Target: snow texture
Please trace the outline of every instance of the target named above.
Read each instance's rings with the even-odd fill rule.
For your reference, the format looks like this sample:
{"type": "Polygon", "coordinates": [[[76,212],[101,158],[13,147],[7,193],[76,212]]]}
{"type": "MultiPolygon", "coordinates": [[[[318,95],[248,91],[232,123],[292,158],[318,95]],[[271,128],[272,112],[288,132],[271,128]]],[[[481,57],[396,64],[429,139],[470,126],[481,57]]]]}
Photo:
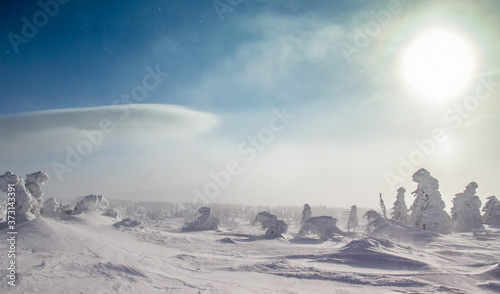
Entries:
{"type": "Polygon", "coordinates": [[[344,235],[344,234],[336,225],[337,219],[330,216],[319,216],[317,217],[312,217],[306,221],[304,223],[298,233],[298,237],[303,237],[307,235],[312,234],[319,236],[321,239],[326,240],[334,236],[335,234],[344,235]]]}
{"type": "Polygon", "coordinates": [[[491,196],[487,198],[487,201],[484,206],[482,210],[483,212],[483,218],[486,224],[487,224],[491,226],[500,226],[500,202],[495,196],[491,196]]]}
{"type": "Polygon", "coordinates": [[[303,208],[301,221],[301,225],[305,223],[304,222],[311,218],[312,214],[311,206],[309,204],[305,204],[303,208]]]}
{"type": "Polygon", "coordinates": [[[457,194],[453,200],[453,206],[451,210],[453,230],[455,232],[472,232],[477,229],[484,229],[483,223],[481,216],[480,210],[482,204],[480,198],[476,194],[476,190],[478,187],[477,183],[471,182],[466,188],[464,192],[457,194]]]}
{"type": "Polygon", "coordinates": [[[407,223],[409,219],[408,211],[407,206],[405,200],[405,195],[403,194],[407,191],[402,187],[400,187],[397,191],[398,193],[396,197],[396,200],[393,205],[392,212],[392,220],[398,221],[402,223],[407,223]]]}
{"type": "Polygon", "coordinates": [[[445,204],[439,191],[439,184],[438,180],[432,177],[428,171],[422,168],[413,175],[413,181],[417,183],[417,189],[412,193],[416,197],[410,209],[411,212],[409,222],[413,226],[420,229],[435,232],[442,234],[447,234],[451,233],[451,219],[445,210],[445,204]]]}
{"type": "Polygon", "coordinates": [[[88,210],[93,211],[99,211],[108,207],[109,203],[107,199],[104,197],[100,195],[89,195],[87,196],[86,196],[75,205],[74,214],[78,214],[88,210]]]}
{"type": "Polygon", "coordinates": [[[193,231],[214,230],[221,230],[221,223],[219,219],[213,214],[210,207],[201,207],[198,211],[196,218],[193,222],[187,223],[183,228],[183,230],[188,231],[193,231]]]}
{"type": "Polygon", "coordinates": [[[266,230],[265,235],[266,239],[272,239],[276,238],[281,237],[288,231],[288,226],[284,221],[280,220],[274,215],[266,211],[257,214],[255,219],[253,223],[261,223],[262,228],[266,230]]]}

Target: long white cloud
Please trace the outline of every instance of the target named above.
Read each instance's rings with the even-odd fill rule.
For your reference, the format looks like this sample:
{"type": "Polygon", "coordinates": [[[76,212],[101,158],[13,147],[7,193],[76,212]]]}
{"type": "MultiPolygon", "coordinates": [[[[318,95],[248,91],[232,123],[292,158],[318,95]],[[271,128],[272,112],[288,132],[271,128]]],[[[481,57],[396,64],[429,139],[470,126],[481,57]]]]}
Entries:
{"type": "Polygon", "coordinates": [[[170,105],[143,104],[139,105],[122,105],[40,111],[0,117],[0,160],[6,160],[52,153],[65,152],[65,147],[74,145],[81,141],[86,139],[85,132],[89,134],[98,130],[103,132],[102,144],[133,142],[140,140],[146,141],[165,140],[177,140],[192,137],[212,131],[218,124],[219,120],[215,115],[208,113],[192,110],[188,108],[170,105]]]}

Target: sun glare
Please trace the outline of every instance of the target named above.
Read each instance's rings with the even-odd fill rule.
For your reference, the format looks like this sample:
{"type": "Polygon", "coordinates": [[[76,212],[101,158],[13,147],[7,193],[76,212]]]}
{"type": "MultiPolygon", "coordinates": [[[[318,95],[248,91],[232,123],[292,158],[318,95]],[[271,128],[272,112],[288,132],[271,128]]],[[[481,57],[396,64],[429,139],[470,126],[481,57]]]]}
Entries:
{"type": "Polygon", "coordinates": [[[464,38],[454,31],[446,30],[433,30],[424,33],[416,37],[409,45],[403,54],[403,62],[402,67],[404,80],[410,86],[411,90],[422,96],[434,99],[438,101],[458,95],[462,92],[473,77],[476,65],[476,55],[471,44],[464,38]]]}

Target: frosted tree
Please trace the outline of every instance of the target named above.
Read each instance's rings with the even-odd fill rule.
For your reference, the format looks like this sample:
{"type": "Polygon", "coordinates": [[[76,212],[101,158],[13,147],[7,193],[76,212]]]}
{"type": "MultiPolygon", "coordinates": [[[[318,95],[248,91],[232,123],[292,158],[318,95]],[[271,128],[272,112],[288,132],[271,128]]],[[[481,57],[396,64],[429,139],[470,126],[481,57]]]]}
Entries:
{"type": "Polygon", "coordinates": [[[221,227],[221,223],[219,219],[214,215],[210,207],[201,207],[198,211],[196,218],[193,222],[186,223],[183,229],[188,231],[193,230],[197,231],[200,230],[219,230],[221,227]]]}
{"type": "Polygon", "coordinates": [[[407,206],[405,201],[405,197],[404,193],[407,191],[402,187],[400,187],[397,191],[398,193],[396,197],[396,200],[393,205],[394,205],[392,209],[392,219],[399,222],[403,223],[407,223],[409,218],[407,206]]]}
{"type": "Polygon", "coordinates": [[[43,200],[43,193],[41,188],[49,178],[47,174],[43,171],[39,171],[34,173],[26,175],[25,187],[28,189],[32,196],[36,201],[38,201],[39,206],[41,207],[43,200]]]}
{"type": "Polygon", "coordinates": [[[453,206],[451,210],[452,225],[455,232],[471,232],[475,229],[485,229],[482,223],[481,212],[480,214],[481,204],[482,204],[480,198],[476,194],[476,190],[478,187],[477,183],[471,182],[466,188],[464,192],[457,194],[453,200],[453,206]]]}
{"type": "Polygon", "coordinates": [[[59,214],[60,212],[60,205],[56,200],[56,199],[52,197],[44,201],[41,209],[41,213],[42,215],[51,216],[55,216],[59,214]]]}
{"type": "Polygon", "coordinates": [[[7,202],[4,200],[0,200],[0,222],[1,222],[5,221],[7,214],[7,202]]]}
{"type": "Polygon", "coordinates": [[[305,236],[309,234],[313,234],[319,236],[321,239],[326,240],[331,237],[335,234],[339,234],[344,235],[344,234],[336,225],[337,219],[330,216],[320,216],[316,217],[312,217],[303,223],[300,231],[298,232],[298,236],[301,237],[305,236]]]}
{"type": "Polygon", "coordinates": [[[451,232],[451,221],[450,216],[446,213],[445,208],[446,207],[439,191],[439,184],[438,180],[432,177],[428,171],[422,168],[413,175],[413,181],[417,183],[417,189],[412,193],[416,197],[410,209],[411,212],[409,220],[410,225],[423,230],[426,230],[443,234],[447,234],[451,232]]]}
{"type": "Polygon", "coordinates": [[[347,227],[347,230],[349,233],[351,228],[355,233],[358,224],[357,207],[356,205],[352,205],[350,211],[347,227]]]}
{"type": "Polygon", "coordinates": [[[270,213],[266,211],[264,211],[257,214],[252,224],[260,223],[262,228],[266,230],[265,235],[266,239],[271,239],[279,237],[283,237],[283,236],[288,230],[288,225],[283,221],[278,219],[277,216],[270,213]]]}
{"type": "Polygon", "coordinates": [[[39,215],[40,207],[39,202],[32,196],[30,192],[26,187],[23,179],[9,171],[7,171],[4,175],[0,176],[0,191],[7,193],[14,193],[15,197],[15,209],[16,221],[20,222],[23,221],[29,220],[39,215]],[[11,190],[8,188],[11,187],[11,190]]]}
{"type": "Polygon", "coordinates": [[[305,204],[303,208],[301,221],[301,225],[310,218],[311,218],[312,214],[312,212],[311,208],[309,204],[305,204]]]}
{"type": "Polygon", "coordinates": [[[491,196],[487,198],[487,201],[484,206],[482,210],[483,214],[483,220],[484,220],[486,224],[493,226],[500,226],[500,202],[495,196],[491,196]]]}
{"type": "Polygon", "coordinates": [[[104,209],[108,207],[109,203],[107,199],[101,195],[88,195],[83,198],[83,199],[76,203],[73,213],[78,214],[84,211],[96,211],[100,212],[101,209],[104,209]]]}
{"type": "Polygon", "coordinates": [[[382,193],[379,193],[379,202],[382,212],[384,218],[387,218],[386,207],[382,197],[382,193]]]}

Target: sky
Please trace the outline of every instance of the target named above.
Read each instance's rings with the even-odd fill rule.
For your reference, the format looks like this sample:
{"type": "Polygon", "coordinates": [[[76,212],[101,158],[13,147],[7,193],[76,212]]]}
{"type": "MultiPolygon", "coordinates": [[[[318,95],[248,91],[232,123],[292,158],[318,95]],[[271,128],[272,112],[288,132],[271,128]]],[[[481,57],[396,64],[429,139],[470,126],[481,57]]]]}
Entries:
{"type": "Polygon", "coordinates": [[[487,196],[500,195],[500,140],[498,133],[500,120],[500,4],[495,0],[475,1],[271,1],[107,1],[47,0],[22,2],[7,0],[0,5],[0,173],[11,171],[21,176],[43,169],[50,177],[44,188],[45,197],[69,200],[91,194],[100,194],[113,199],[278,205],[313,205],[377,207],[379,192],[390,205],[402,185],[406,190],[406,203],[411,205],[416,185],[410,176],[419,169],[425,168],[440,181],[440,190],[449,210],[453,197],[474,180],[479,186],[477,193],[484,202],[487,196]]]}

